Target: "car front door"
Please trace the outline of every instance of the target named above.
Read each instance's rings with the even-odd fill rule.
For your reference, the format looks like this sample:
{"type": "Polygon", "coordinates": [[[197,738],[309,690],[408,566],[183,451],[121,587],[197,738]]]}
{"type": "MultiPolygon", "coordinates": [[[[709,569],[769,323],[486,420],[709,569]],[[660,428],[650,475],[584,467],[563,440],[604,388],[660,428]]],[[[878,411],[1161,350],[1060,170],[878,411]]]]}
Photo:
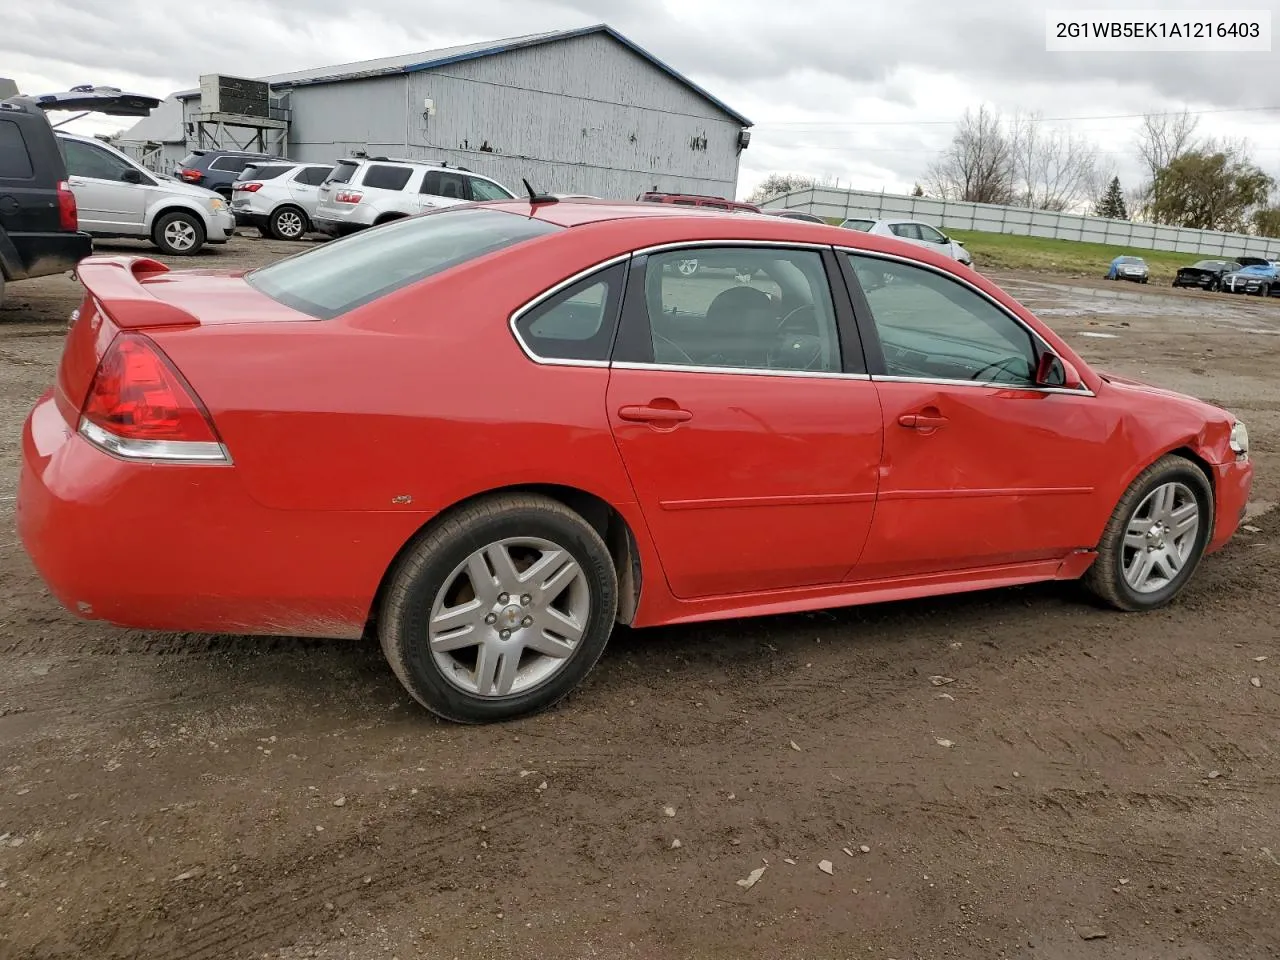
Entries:
{"type": "Polygon", "coordinates": [[[880,579],[1053,559],[1092,545],[1098,513],[1096,494],[1125,442],[1116,411],[1087,391],[1035,386],[1035,370],[1045,346],[1019,319],[977,289],[938,270],[893,258],[846,252],[844,261],[884,418],[884,453],[876,517],[854,579],[880,579]]]}
{"type": "Polygon", "coordinates": [[[77,140],[63,139],[62,143],[70,185],[75,196],[81,229],[90,232],[136,234],[143,232],[147,186],[142,182],[151,178],[109,151],[77,140]]]}
{"type": "Polygon", "coordinates": [[[882,438],[879,400],[865,370],[848,300],[831,250],[728,245],[665,250],[634,259],[606,398],[613,432],[673,594],[682,599],[839,583],[861,554],[874,512],[882,438]],[[680,265],[693,257],[701,265],[694,275],[685,274],[680,265]]]}

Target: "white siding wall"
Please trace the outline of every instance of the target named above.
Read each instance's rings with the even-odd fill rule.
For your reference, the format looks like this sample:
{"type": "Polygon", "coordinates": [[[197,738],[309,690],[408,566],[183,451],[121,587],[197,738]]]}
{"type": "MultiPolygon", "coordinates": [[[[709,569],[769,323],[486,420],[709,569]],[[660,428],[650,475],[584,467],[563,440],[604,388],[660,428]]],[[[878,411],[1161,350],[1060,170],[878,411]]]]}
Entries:
{"type": "Polygon", "coordinates": [[[360,149],[448,162],[494,177],[519,193],[521,178],[527,178],[539,189],[629,199],[649,188],[734,196],[740,159],[736,143],[740,126],[712,104],[608,36],[590,35],[401,76],[299,87],[293,91],[289,155],[304,161],[330,161],[360,149]],[[423,119],[423,100],[434,99],[436,115],[423,119]]]}
{"type": "Polygon", "coordinates": [[[845,219],[854,217],[916,219],[948,229],[969,230],[1082,241],[1212,256],[1252,255],[1273,259],[1280,258],[1280,239],[1148,224],[1001,205],[951,201],[829,188],[798,190],[769,200],[766,207],[797,209],[825,217],[845,219]]]}

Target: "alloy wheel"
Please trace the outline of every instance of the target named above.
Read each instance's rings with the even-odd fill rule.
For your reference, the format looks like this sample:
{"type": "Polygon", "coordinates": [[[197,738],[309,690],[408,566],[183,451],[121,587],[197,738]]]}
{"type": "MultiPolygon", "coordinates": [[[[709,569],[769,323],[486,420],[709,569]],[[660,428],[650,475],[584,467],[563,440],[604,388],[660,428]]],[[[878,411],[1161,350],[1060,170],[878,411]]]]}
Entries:
{"type": "Polygon", "coordinates": [[[1145,496],[1128,521],[1123,542],[1122,570],[1126,582],[1136,593],[1149,594],[1163,589],[1175,579],[1194,553],[1200,521],[1200,505],[1193,491],[1182,482],[1172,481],[1158,486],[1145,496]]]}

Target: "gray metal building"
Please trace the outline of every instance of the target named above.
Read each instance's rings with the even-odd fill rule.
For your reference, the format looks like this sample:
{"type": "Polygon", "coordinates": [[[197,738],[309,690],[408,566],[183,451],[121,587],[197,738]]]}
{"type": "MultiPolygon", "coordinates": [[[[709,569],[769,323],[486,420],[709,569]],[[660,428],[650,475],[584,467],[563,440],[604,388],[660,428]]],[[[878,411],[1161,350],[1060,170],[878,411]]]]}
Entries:
{"type": "MultiPolygon", "coordinates": [[[[361,153],[445,161],[493,177],[518,192],[526,177],[538,190],[630,199],[649,189],[735,196],[741,152],[749,140],[750,121],[606,24],[547,33],[259,78],[269,83],[276,128],[262,131],[269,151],[307,162],[327,162],[361,153]]],[[[120,145],[164,168],[198,145],[237,148],[247,143],[255,131],[224,123],[212,126],[197,89],[179,92],[123,136],[120,145]]]]}

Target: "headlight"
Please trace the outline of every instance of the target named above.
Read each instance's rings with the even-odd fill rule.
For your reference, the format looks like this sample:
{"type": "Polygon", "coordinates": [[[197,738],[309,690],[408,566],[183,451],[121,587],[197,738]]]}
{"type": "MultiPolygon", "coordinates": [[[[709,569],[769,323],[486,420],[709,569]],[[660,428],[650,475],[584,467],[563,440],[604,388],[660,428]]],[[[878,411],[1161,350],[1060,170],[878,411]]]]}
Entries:
{"type": "Polygon", "coordinates": [[[1239,459],[1247,458],[1249,451],[1249,440],[1247,428],[1242,422],[1237,421],[1233,424],[1230,435],[1229,445],[1232,451],[1236,454],[1239,459]]]}
{"type": "Polygon", "coordinates": [[[215,213],[225,208],[226,205],[224,200],[220,197],[210,198],[209,205],[210,210],[215,213]]]}

